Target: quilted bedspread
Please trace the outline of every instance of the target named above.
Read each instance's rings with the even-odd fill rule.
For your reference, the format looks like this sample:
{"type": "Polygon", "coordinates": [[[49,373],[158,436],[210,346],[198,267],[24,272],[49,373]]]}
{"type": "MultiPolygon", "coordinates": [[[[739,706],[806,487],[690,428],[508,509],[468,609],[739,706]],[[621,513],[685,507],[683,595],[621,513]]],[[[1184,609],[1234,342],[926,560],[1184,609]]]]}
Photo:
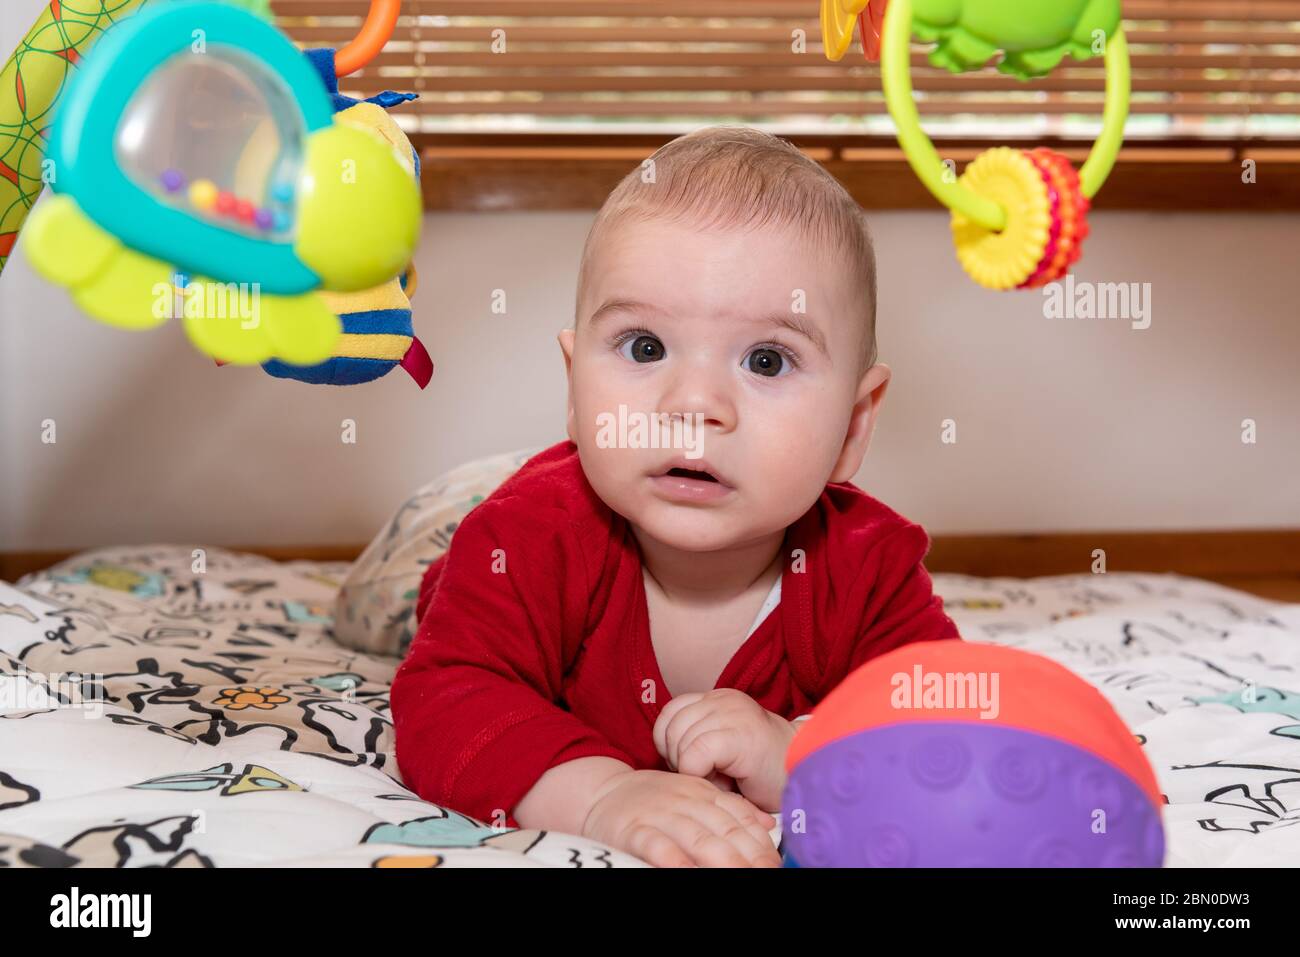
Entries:
{"type": "MultiPolygon", "coordinates": [[[[552,832],[498,829],[421,800],[401,785],[394,757],[387,690],[399,659],[348,651],[331,634],[331,606],[346,564],[280,563],[212,548],[141,546],[90,551],[12,585],[0,583],[0,866],[639,866],[640,861],[582,838],[552,832]]],[[[936,587],[966,638],[1018,646],[1058,660],[1099,687],[1142,741],[1166,797],[1167,865],[1300,865],[1300,632],[1300,605],[1277,604],[1201,581],[1172,576],[1111,574],[1016,580],[936,575],[936,587]]]]}
{"type": "Polygon", "coordinates": [[[0,818],[0,864],[59,866],[374,866],[379,867],[644,866],[635,858],[573,835],[492,827],[421,800],[399,783],[387,693],[399,659],[352,652],[336,643],[330,633],[332,600],[347,566],[342,563],[280,563],[217,549],[159,546],[98,550],[22,580],[20,589],[0,583],[0,818]]]}

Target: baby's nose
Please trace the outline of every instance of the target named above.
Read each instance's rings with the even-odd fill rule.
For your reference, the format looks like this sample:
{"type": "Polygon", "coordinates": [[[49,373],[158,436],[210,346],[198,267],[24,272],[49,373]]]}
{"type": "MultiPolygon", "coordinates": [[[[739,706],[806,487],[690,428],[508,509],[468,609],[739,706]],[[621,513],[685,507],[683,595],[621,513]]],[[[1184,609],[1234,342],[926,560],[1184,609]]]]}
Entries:
{"type": "Polygon", "coordinates": [[[724,382],[720,382],[716,375],[683,375],[678,377],[662,397],[659,411],[670,416],[681,416],[709,427],[726,431],[735,427],[737,415],[735,403],[724,382]]]}

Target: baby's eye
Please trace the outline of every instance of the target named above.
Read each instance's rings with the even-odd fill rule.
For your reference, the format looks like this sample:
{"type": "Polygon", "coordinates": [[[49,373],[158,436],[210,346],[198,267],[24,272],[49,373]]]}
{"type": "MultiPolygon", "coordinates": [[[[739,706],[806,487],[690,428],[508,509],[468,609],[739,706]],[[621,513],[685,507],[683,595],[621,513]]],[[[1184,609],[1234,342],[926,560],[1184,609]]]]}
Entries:
{"type": "Polygon", "coordinates": [[[745,364],[748,369],[756,374],[767,377],[778,377],[789,372],[794,366],[779,350],[769,347],[760,347],[751,351],[746,358],[745,364]]]}
{"type": "Polygon", "coordinates": [[[626,357],[639,363],[655,362],[663,359],[666,352],[662,343],[656,336],[643,334],[620,344],[620,353],[626,357]]]}

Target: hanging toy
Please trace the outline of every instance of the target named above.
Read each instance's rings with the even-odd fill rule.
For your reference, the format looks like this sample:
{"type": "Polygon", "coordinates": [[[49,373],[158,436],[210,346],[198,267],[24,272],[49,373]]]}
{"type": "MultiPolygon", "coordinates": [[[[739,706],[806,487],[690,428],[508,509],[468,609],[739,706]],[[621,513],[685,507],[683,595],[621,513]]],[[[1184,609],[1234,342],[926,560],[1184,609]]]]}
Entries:
{"type": "MultiPolygon", "coordinates": [[[[434,372],[432,361],[413,329],[411,301],[416,291],[416,274],[413,262],[399,275],[374,288],[352,292],[322,292],[321,297],[342,322],[342,332],[328,360],[308,367],[275,360],[265,363],[262,368],[273,376],[315,384],[350,385],[374,381],[400,365],[423,390],[434,372]]],[[[323,48],[304,52],[320,76],[335,111],[335,122],[368,130],[386,140],[394,157],[418,184],[420,177],[420,155],[386,109],[416,98],[416,94],[387,91],[361,101],[338,93],[338,78],[360,69],[378,53],[390,37],[400,9],[400,0],[374,0],[358,38],[339,52],[323,48]]]]}
{"type": "MultiPolygon", "coordinates": [[[[343,331],[326,362],[306,367],[276,360],[265,363],[262,369],[274,376],[316,384],[349,385],[374,381],[399,366],[423,389],[431,379],[434,364],[413,329],[411,300],[416,292],[416,272],[412,261],[401,274],[374,288],[352,292],[321,291],[320,296],[341,321],[343,331]]],[[[420,172],[419,155],[398,125],[384,108],[412,98],[416,95],[388,92],[360,101],[336,93],[337,83],[331,70],[326,73],[323,64],[332,63],[333,50],[307,50],[308,57],[321,71],[336,105],[335,122],[372,131],[387,140],[395,157],[418,183],[420,172]]]]}
{"type": "MultiPolygon", "coordinates": [[[[263,365],[264,370],[273,376],[315,384],[350,385],[374,381],[399,366],[423,389],[429,384],[434,366],[425,347],[413,331],[411,299],[416,291],[416,275],[413,261],[401,272],[375,288],[351,292],[321,292],[321,297],[342,322],[342,332],[328,359],[319,364],[303,366],[273,359],[263,365]]],[[[399,0],[381,0],[372,4],[371,11],[356,41],[338,52],[328,49],[307,50],[304,54],[320,76],[333,105],[335,123],[365,129],[386,141],[395,159],[418,184],[420,177],[420,155],[386,109],[416,98],[416,94],[387,91],[361,101],[338,93],[338,77],[358,69],[376,55],[390,36],[400,8],[399,0]]]]}
{"type": "Polygon", "coordinates": [[[886,105],[896,124],[899,142],[914,172],[937,199],[952,211],[952,232],[959,263],[977,283],[993,289],[1032,288],[1061,279],[1078,259],[1089,230],[1087,219],[1090,203],[1112,169],[1122,142],[1130,95],[1130,68],[1117,0],[822,0],[821,21],[826,57],[839,61],[851,44],[855,21],[860,29],[865,57],[880,60],[886,105]],[[1095,43],[1103,39],[1106,82],[1102,130],[1084,165],[1077,173],[1065,156],[1045,148],[1022,150],[1000,147],[983,152],[953,181],[921,127],[910,78],[910,41],[913,34],[922,42],[936,42],[929,61],[954,73],[978,69],[1001,52],[998,70],[1023,80],[1048,74],[1068,54],[1079,60],[1095,56],[1095,43]]]}
{"type": "Polygon", "coordinates": [[[38,273],[69,288],[79,308],[100,321],[123,328],[148,329],[178,315],[195,347],[223,362],[255,365],[274,360],[309,366],[331,358],[343,325],[318,290],[341,292],[369,289],[402,273],[418,240],[421,213],[419,186],[379,134],[335,121],[330,99],[315,69],[283,34],[254,14],[226,4],[180,0],[143,11],[105,33],[73,80],[54,124],[47,156],[53,193],[31,215],[21,242],[38,273]]]}

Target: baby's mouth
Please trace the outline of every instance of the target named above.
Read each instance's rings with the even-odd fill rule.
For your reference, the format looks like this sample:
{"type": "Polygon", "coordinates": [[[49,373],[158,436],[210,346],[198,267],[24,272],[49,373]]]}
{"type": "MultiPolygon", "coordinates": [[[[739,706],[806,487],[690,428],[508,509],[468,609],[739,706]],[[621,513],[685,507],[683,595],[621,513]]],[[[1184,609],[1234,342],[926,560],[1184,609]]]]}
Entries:
{"type": "Polygon", "coordinates": [[[718,482],[719,480],[709,472],[678,467],[674,467],[666,473],[669,476],[679,477],[711,482],[718,482]]]}
{"type": "Polygon", "coordinates": [[[659,493],[671,500],[687,503],[708,503],[721,501],[729,497],[735,490],[726,476],[713,471],[712,464],[706,461],[685,460],[678,458],[666,468],[653,474],[652,479],[659,493]]]}

